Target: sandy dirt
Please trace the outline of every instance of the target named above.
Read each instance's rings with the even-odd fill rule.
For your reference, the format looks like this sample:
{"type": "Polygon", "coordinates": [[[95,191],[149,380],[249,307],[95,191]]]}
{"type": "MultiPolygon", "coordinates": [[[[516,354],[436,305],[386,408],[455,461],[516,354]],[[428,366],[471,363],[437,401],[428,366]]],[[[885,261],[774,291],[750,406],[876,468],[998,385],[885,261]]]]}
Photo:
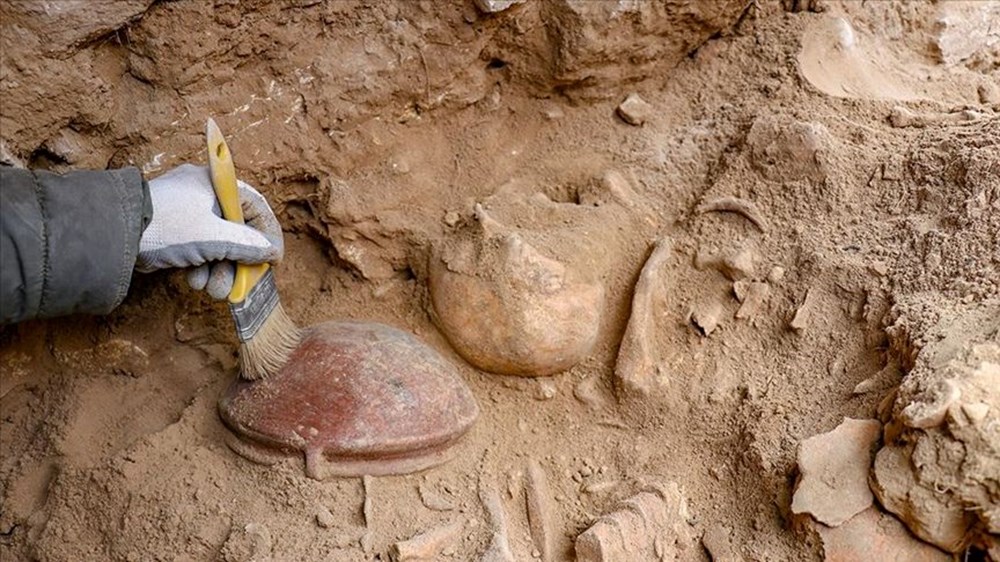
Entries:
{"type": "MultiPolygon", "coordinates": [[[[402,551],[396,543],[423,532],[441,560],[574,560],[576,538],[595,523],[630,529],[634,560],[834,560],[830,530],[791,510],[800,442],[835,429],[845,417],[878,421],[882,429],[868,462],[875,507],[851,520],[868,531],[906,524],[892,535],[946,559],[945,550],[974,561],[1000,557],[1000,20],[997,3],[744,1],[643,3],[528,0],[492,14],[472,2],[167,0],[16,0],[0,4],[0,156],[9,164],[58,170],[136,165],[151,177],[184,162],[205,163],[203,129],[209,115],[227,132],[239,175],[265,193],[286,229],[287,256],[276,271],[284,308],[303,326],[331,319],[373,320],[410,331],[455,364],[479,403],[480,417],[448,464],[409,476],[312,480],[297,457],[262,467],[233,453],[215,404],[237,371],[235,336],[226,307],[188,289],[180,272],[135,276],[127,301],[111,315],[25,323],[0,330],[0,558],[7,560],[388,560],[402,551]],[[486,239],[484,214],[496,232],[512,235],[561,268],[594,307],[551,323],[552,332],[573,334],[574,366],[549,377],[494,375],[474,367],[476,343],[446,333],[462,303],[441,303],[430,287],[443,258],[485,278],[519,271],[461,257],[486,239]],[[623,523],[622,500],[651,503],[661,526],[623,523]],[[625,370],[618,354],[635,302],[645,304],[628,355],[644,359],[625,370]],[[657,271],[634,302],[633,292],[655,245],[657,271]],[[632,93],[646,103],[618,107],[632,93]],[[624,381],[641,367],[645,383],[624,381]]],[[[484,311],[490,324],[504,322],[504,305],[484,311]]]]}

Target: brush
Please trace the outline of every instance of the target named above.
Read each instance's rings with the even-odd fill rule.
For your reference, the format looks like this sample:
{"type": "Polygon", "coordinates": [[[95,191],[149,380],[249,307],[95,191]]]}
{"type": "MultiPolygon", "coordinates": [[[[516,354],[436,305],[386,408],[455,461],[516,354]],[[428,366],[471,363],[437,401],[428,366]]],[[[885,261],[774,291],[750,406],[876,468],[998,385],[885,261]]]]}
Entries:
{"type": "MultiPolygon", "coordinates": [[[[228,299],[240,342],[239,359],[241,377],[248,380],[258,380],[277,373],[287,361],[289,356],[301,340],[301,331],[288,316],[283,309],[280,302],[273,271],[268,263],[254,265],[236,264],[234,283],[228,299]]],[[[209,118],[206,129],[211,179],[224,219],[244,225],[243,212],[239,198],[237,181],[232,157],[221,131],[213,119],[209,118]]]]}

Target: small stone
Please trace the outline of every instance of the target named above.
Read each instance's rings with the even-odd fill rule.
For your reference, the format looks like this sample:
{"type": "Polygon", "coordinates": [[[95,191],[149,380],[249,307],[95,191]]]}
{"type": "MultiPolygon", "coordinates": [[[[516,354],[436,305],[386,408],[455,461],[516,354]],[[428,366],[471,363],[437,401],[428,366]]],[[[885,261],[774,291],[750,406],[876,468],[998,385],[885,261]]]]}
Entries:
{"type": "Polygon", "coordinates": [[[455,509],[455,504],[433,488],[427,482],[423,482],[418,485],[418,493],[424,506],[434,511],[449,511],[455,509]]]}
{"type": "Polygon", "coordinates": [[[777,284],[779,282],[784,278],[785,274],[785,269],[779,266],[773,266],[768,275],[768,281],[773,284],[777,284]]]}
{"type": "Polygon", "coordinates": [[[609,170],[602,175],[601,184],[614,199],[623,204],[628,205],[633,204],[635,197],[635,193],[627,179],[619,172],[615,170],[609,170]]]}
{"type": "Polygon", "coordinates": [[[693,309],[690,314],[690,320],[702,337],[707,337],[717,328],[724,312],[721,303],[715,302],[701,305],[693,309]]]}
{"type": "Polygon", "coordinates": [[[437,527],[419,534],[410,539],[393,544],[389,552],[389,557],[392,562],[412,562],[438,559],[438,555],[455,541],[462,531],[463,525],[462,520],[453,523],[437,527]]]}
{"type": "Polygon", "coordinates": [[[752,249],[745,247],[723,256],[718,266],[719,270],[729,279],[733,281],[753,277],[755,268],[756,257],[752,249]]]}
{"type": "Polygon", "coordinates": [[[943,422],[949,408],[954,403],[960,398],[961,392],[953,381],[945,379],[940,381],[919,396],[902,410],[900,417],[905,425],[912,428],[925,429],[938,426],[943,422]]]}
{"type": "Polygon", "coordinates": [[[397,157],[392,157],[389,161],[389,165],[391,170],[394,174],[401,175],[406,174],[410,172],[410,167],[409,163],[405,160],[401,158],[397,157]]]}
{"type": "Polygon", "coordinates": [[[443,220],[446,226],[450,227],[454,227],[460,222],[461,218],[460,214],[455,211],[449,211],[444,214],[443,220]]]}
{"type": "Polygon", "coordinates": [[[814,292],[811,288],[807,292],[802,304],[797,310],[793,318],[790,323],[790,327],[797,332],[804,332],[809,325],[812,315],[813,309],[815,305],[814,300],[814,292]]]}
{"type": "Polygon", "coordinates": [[[315,517],[317,525],[321,528],[328,529],[335,526],[336,521],[329,509],[324,506],[318,510],[315,517]]]}
{"type": "Polygon", "coordinates": [[[1000,104],[1000,86],[990,82],[980,84],[977,88],[977,93],[981,103],[988,105],[1000,104]]]}
{"type": "Polygon", "coordinates": [[[751,282],[747,280],[738,280],[733,283],[733,293],[736,298],[738,302],[742,303],[745,301],[749,287],[751,282]]]}
{"type": "Polygon", "coordinates": [[[547,120],[555,120],[562,119],[565,115],[564,111],[559,106],[555,105],[548,105],[541,111],[547,120]]]}
{"type": "Polygon", "coordinates": [[[961,409],[972,425],[978,425],[988,414],[990,406],[982,402],[976,402],[974,403],[962,404],[961,409]]]}
{"type": "Polygon", "coordinates": [[[626,98],[617,108],[617,113],[626,123],[636,126],[640,126],[646,122],[652,115],[652,107],[636,93],[631,93],[626,98]]]}
{"type": "Polygon", "coordinates": [[[522,3],[526,0],[475,0],[476,6],[485,13],[497,13],[505,10],[516,4],[522,3]]]}
{"type": "Polygon", "coordinates": [[[610,403],[608,398],[599,386],[600,382],[597,377],[591,376],[580,381],[574,388],[573,395],[580,402],[592,409],[602,409],[610,403]]]}
{"type": "Polygon", "coordinates": [[[750,319],[756,316],[764,305],[769,293],[769,284],[755,281],[750,283],[745,292],[744,298],[741,305],[736,314],[736,319],[750,319]]]}
{"type": "Polygon", "coordinates": [[[808,438],[800,444],[797,459],[801,476],[794,493],[792,503],[792,512],[797,514],[808,513],[822,523],[836,527],[872,505],[873,496],[868,484],[868,473],[872,463],[872,448],[880,436],[881,424],[874,420],[858,420],[847,418],[833,431],[808,438]]]}
{"type": "Polygon", "coordinates": [[[582,186],[578,191],[578,201],[580,205],[593,206],[598,207],[613,201],[630,208],[634,205],[636,196],[628,180],[619,172],[615,170],[607,170],[599,179],[595,178],[582,186]]]}
{"type": "Polygon", "coordinates": [[[557,393],[557,389],[554,383],[550,380],[541,380],[535,388],[535,393],[534,398],[541,401],[550,400],[555,397],[557,393]]]}
{"type": "Polygon", "coordinates": [[[930,562],[947,562],[952,560],[951,556],[936,548],[913,537],[900,522],[890,515],[881,513],[872,506],[837,528],[831,528],[821,524],[814,524],[821,539],[825,562],[883,561],[930,562]]]}

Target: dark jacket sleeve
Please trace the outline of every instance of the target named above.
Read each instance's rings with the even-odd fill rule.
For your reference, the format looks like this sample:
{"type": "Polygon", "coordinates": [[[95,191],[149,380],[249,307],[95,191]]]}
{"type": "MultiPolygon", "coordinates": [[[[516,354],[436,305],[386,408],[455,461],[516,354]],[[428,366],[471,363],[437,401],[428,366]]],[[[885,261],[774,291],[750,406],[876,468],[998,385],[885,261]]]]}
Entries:
{"type": "Polygon", "coordinates": [[[142,231],[153,215],[148,188],[137,168],[102,171],[80,171],[59,175],[47,172],[0,167],[0,324],[35,318],[45,318],[77,313],[104,314],[119,305],[127,293],[142,231]]]}

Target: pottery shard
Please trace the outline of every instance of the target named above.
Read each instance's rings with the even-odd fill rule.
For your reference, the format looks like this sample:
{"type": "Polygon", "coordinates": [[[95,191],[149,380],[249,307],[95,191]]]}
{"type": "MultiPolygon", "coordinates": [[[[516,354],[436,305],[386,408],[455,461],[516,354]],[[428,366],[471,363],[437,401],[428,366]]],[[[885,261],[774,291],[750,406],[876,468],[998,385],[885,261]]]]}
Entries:
{"type": "Polygon", "coordinates": [[[589,354],[596,340],[603,304],[604,289],[601,284],[577,280],[564,264],[543,255],[516,233],[487,236],[477,244],[469,244],[434,254],[431,259],[429,283],[435,321],[458,353],[477,368],[500,374],[534,376],[550,375],[570,368],[589,354]]]}
{"type": "Polygon", "coordinates": [[[641,492],[625,500],[617,511],[604,515],[576,539],[575,550],[578,562],[612,562],[630,560],[665,560],[686,559],[682,552],[691,548],[693,541],[687,520],[689,516],[686,500],[675,483],[641,492]]]}
{"type": "Polygon", "coordinates": [[[797,461],[801,475],[793,497],[792,508],[793,513],[808,513],[819,521],[831,526],[838,526],[873,504],[873,496],[869,488],[867,478],[872,459],[872,449],[879,437],[881,426],[876,420],[858,420],[847,418],[836,428],[830,432],[810,437],[800,444],[797,461]]]}
{"type": "Polygon", "coordinates": [[[822,124],[797,121],[789,118],[775,117],[761,117],[754,122],[748,135],[747,141],[750,148],[752,165],[764,178],[774,181],[784,181],[807,180],[822,181],[827,177],[827,166],[825,162],[825,153],[829,144],[829,133],[822,124]]]}
{"type": "Polygon", "coordinates": [[[821,524],[815,525],[822,542],[824,562],[850,562],[867,561],[890,562],[947,562],[951,560],[950,556],[942,551],[913,537],[896,519],[871,507],[851,519],[839,527],[831,528],[821,524]]]}

